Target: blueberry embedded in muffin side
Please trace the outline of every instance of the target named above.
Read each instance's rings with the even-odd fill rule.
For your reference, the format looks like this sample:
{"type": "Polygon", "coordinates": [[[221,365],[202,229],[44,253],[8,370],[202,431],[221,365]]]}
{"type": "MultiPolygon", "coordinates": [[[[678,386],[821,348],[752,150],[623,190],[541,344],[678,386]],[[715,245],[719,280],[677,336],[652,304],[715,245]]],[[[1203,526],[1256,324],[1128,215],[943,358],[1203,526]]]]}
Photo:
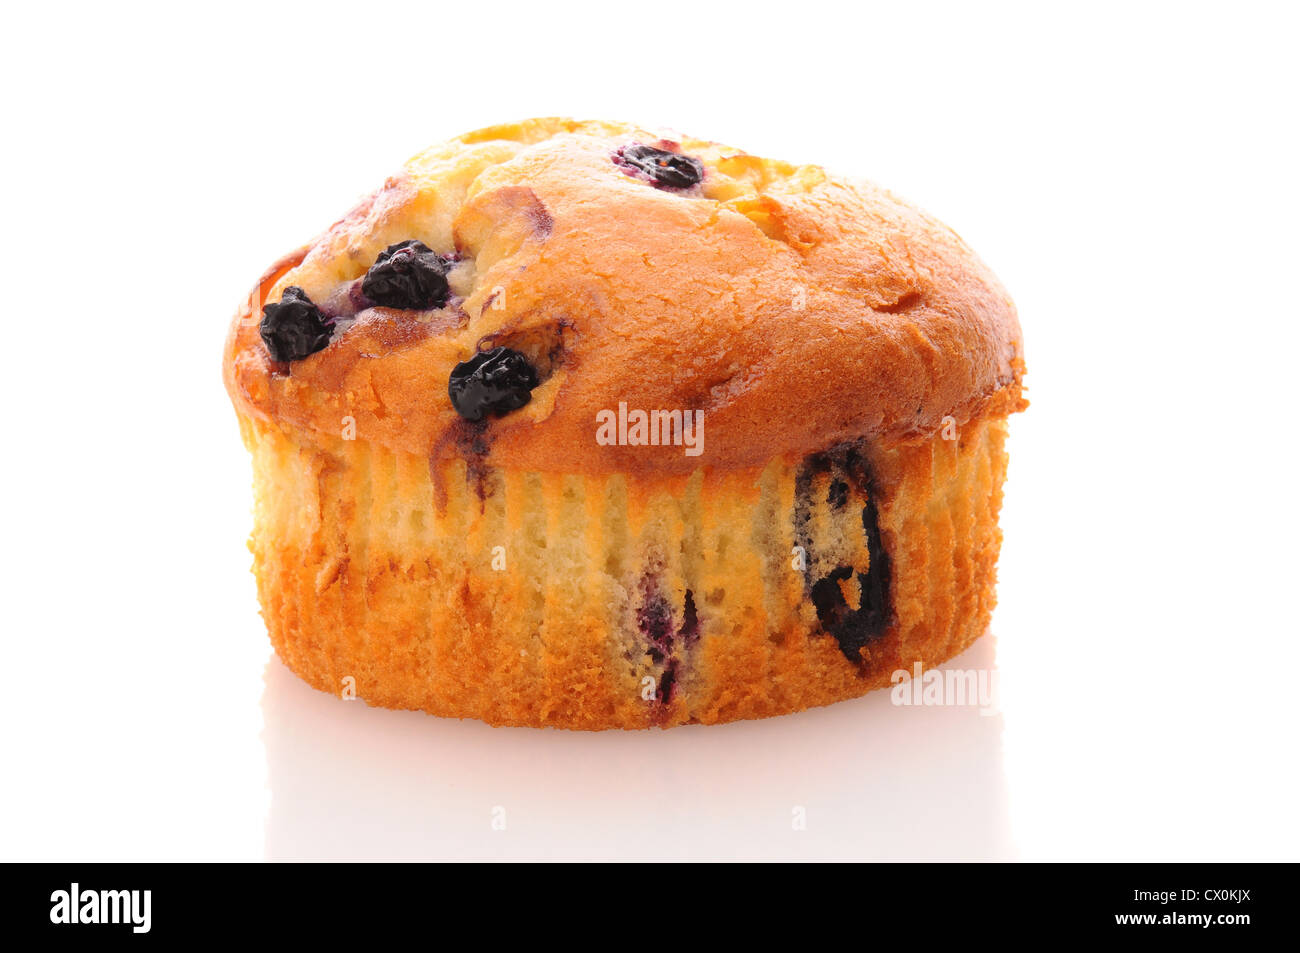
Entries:
{"type": "Polygon", "coordinates": [[[813,570],[805,578],[805,590],[816,611],[818,622],[823,632],[834,639],[847,660],[858,667],[868,663],[870,644],[884,637],[895,620],[892,589],[891,560],[883,542],[880,530],[878,492],[865,452],[851,444],[808,457],[802,465],[796,485],[798,540],[813,554],[813,570]],[[863,534],[856,559],[839,561],[832,569],[817,557],[814,535],[809,528],[813,495],[824,494],[826,508],[837,513],[845,510],[851,497],[857,505],[863,534]]]}
{"type": "Polygon", "coordinates": [[[789,166],[690,138],[667,139],[620,124],[541,120],[472,134],[423,154],[258,290],[262,327],[236,322],[227,351],[226,379],[258,472],[259,501],[254,546],[260,593],[275,649],[303,678],[328,691],[347,673],[368,702],[501,723],[593,728],[707,723],[793,711],[861,694],[915,660],[936,665],[980,634],[991,610],[1005,415],[1021,408],[1019,331],[1004,291],[954,235],[886,194],[806,166],[789,166]],[[620,406],[703,415],[704,453],[595,440],[595,418],[620,406]],[[961,421],[961,445],[941,441],[933,429],[942,415],[961,421]],[[311,501],[295,517],[282,500],[311,501]]]}

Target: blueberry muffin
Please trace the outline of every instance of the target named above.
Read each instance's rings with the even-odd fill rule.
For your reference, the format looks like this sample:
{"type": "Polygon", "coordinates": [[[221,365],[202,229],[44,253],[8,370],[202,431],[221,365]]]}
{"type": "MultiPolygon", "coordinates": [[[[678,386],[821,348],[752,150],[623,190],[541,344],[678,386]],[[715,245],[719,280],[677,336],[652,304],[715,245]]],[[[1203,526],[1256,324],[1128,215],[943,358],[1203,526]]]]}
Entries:
{"type": "Polygon", "coordinates": [[[598,729],[713,723],[783,714],[864,694],[918,661],[931,667],[962,651],[987,628],[993,606],[1008,415],[1024,408],[1022,342],[1014,305],[993,275],[950,229],[877,187],[811,166],[764,159],[716,143],[614,123],[543,119],[479,130],[422,153],[318,238],[268,269],[235,319],[224,352],[224,378],[254,463],[255,521],[250,545],[264,618],[277,654],[310,685],[378,705],[513,725],[598,729]]]}

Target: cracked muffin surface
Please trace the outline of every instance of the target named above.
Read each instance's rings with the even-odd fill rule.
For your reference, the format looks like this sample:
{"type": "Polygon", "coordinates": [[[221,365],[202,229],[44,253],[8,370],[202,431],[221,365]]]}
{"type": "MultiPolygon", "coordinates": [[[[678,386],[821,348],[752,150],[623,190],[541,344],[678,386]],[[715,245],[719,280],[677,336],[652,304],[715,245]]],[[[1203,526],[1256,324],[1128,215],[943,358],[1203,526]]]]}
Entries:
{"type": "Polygon", "coordinates": [[[1007,416],[1024,408],[1022,342],[1014,306],[993,275],[951,230],[874,185],[700,140],[619,123],[542,119],[478,130],[421,153],[321,236],[269,268],[233,320],[224,353],[224,378],[255,466],[254,571],[266,626],[278,656],[313,687],[380,705],[503,724],[593,729],[713,723],[787,713],[864,694],[903,672],[951,659],[986,630],[993,609],[1007,416]],[[671,445],[626,439],[636,412],[666,415],[654,422],[685,439],[671,445]]]}
{"type": "Polygon", "coordinates": [[[332,434],[347,415],[370,440],[402,452],[452,454],[459,417],[445,392],[452,369],[478,352],[502,345],[525,354],[543,377],[526,407],[493,422],[488,464],[576,472],[685,470],[700,462],[591,441],[594,415],[624,400],[633,407],[688,407],[708,413],[707,463],[722,466],[753,466],[780,452],[807,453],[856,437],[900,438],[935,432],[946,415],[962,423],[988,411],[1018,407],[1022,361],[1020,332],[1012,302],[992,274],[951,230],[869,183],[747,154],[721,145],[614,123],[543,119],[479,130],[422,153],[329,230],[271,271],[233,324],[226,355],[227,387],[242,412],[332,434]],[[425,311],[371,305],[359,291],[368,271],[389,246],[415,239],[448,260],[446,303],[425,311]],[[263,307],[297,287],[338,323],[328,346],[290,365],[273,362],[257,331],[263,307]],[[703,164],[702,180],[687,188],[655,187],[617,159],[634,144],[657,144],[703,164]]]}

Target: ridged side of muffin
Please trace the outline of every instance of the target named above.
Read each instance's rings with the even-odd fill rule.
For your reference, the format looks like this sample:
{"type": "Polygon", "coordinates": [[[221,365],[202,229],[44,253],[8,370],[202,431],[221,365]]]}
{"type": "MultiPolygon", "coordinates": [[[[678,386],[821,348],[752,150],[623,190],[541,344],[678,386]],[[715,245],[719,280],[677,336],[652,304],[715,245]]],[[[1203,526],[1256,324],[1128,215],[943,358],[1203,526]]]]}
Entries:
{"type": "Polygon", "coordinates": [[[929,438],[887,448],[847,445],[807,458],[780,457],[761,467],[656,478],[500,470],[394,452],[359,440],[307,441],[265,423],[243,419],[243,434],[254,459],[257,495],[253,550],[264,614],[278,655],[298,674],[321,691],[355,695],[373,704],[503,724],[592,729],[721,722],[786,713],[863,694],[919,661],[931,667],[960,652],[985,630],[993,607],[1001,486],[1006,467],[1004,418],[965,426],[957,439],[929,438]]]}

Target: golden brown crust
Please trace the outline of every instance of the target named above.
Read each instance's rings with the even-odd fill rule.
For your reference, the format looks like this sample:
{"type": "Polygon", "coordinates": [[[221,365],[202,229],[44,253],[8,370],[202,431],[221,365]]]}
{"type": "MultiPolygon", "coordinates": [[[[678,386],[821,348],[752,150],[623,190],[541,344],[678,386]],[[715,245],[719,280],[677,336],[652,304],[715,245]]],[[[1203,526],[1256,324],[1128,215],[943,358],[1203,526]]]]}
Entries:
{"type": "Polygon", "coordinates": [[[422,154],[316,241],[268,272],[233,325],[225,353],[225,383],[241,415],[333,437],[350,417],[359,436],[390,451],[447,458],[457,454],[458,418],[445,393],[450,369],[478,349],[503,343],[529,355],[546,376],[528,406],[491,423],[488,466],[592,474],[687,471],[701,465],[734,468],[762,465],[779,454],[801,455],[861,436],[890,441],[934,433],[949,414],[959,423],[1021,408],[1022,345],[1014,306],[993,275],[952,231],[873,185],[756,157],[701,140],[679,139],[681,151],[704,159],[705,183],[689,195],[660,190],[622,172],[610,155],[625,142],[659,140],[660,134],[621,124],[550,119],[480,130],[422,154]],[[386,245],[411,238],[465,258],[452,281],[459,298],[443,310],[416,316],[377,308],[338,336],[328,348],[292,365],[273,365],[257,333],[262,305],[295,283],[320,303],[363,274],[386,245]],[[645,409],[703,409],[707,431],[702,458],[596,443],[596,415],[623,403],[645,409]]]}
{"type": "MultiPolygon", "coordinates": [[[[986,629],[993,608],[1006,420],[996,417],[973,421],[956,433],[870,448],[871,486],[803,460],[784,458],[743,470],[640,476],[491,471],[469,480],[460,460],[442,463],[449,499],[438,507],[426,458],[336,438],[306,445],[267,422],[240,419],[257,475],[256,523],[251,545],[263,610],[275,650],[290,668],[320,690],[380,705],[501,724],[596,729],[714,723],[782,714],[865,694],[919,663],[930,668],[960,653],[986,629]],[[862,512],[868,500],[876,507],[878,530],[889,560],[889,624],[865,640],[854,661],[839,643],[813,594],[842,567],[865,573],[872,569],[862,512]],[[832,487],[842,476],[853,484],[838,494],[832,487]]],[[[845,578],[845,606],[860,609],[867,596],[845,578]]]]}

